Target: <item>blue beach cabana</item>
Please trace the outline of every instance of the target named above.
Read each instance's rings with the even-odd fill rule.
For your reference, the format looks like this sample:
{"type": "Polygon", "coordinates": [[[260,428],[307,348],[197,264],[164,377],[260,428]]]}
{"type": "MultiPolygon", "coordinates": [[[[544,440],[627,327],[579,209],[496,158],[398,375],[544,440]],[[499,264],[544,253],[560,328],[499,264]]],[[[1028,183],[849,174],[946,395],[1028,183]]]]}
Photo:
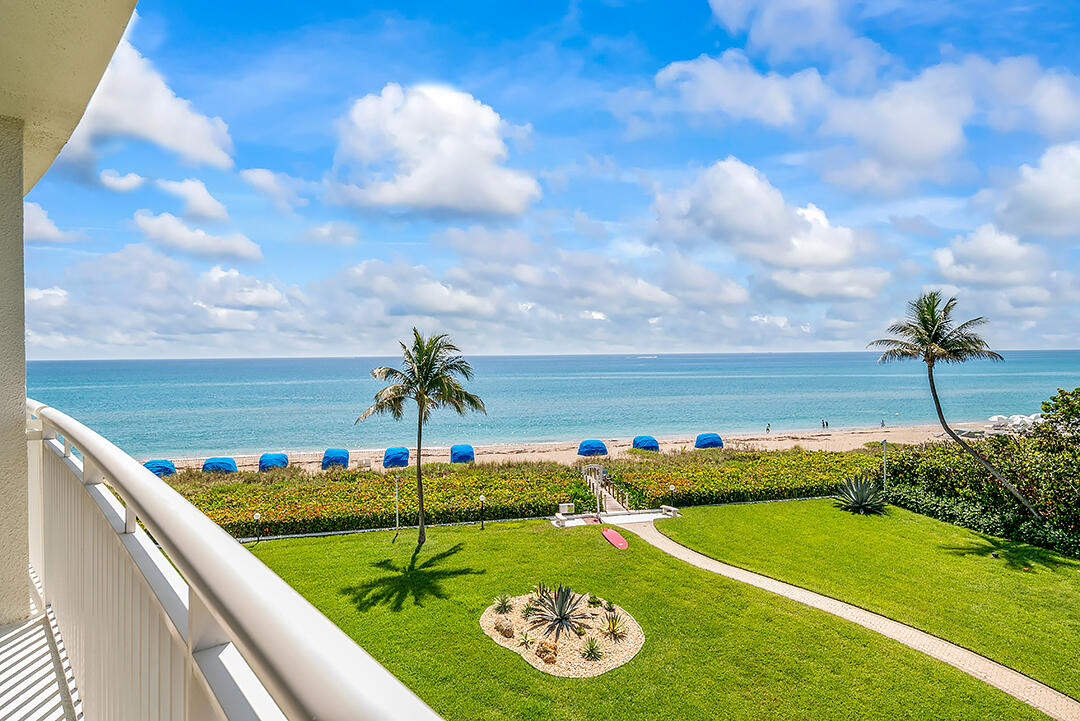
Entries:
{"type": "Polygon", "coordinates": [[[409,460],[409,450],[405,447],[392,447],[385,450],[383,464],[384,468],[407,467],[409,460]]]}
{"type": "Polygon", "coordinates": [[[267,471],[274,468],[284,468],[288,466],[288,456],[284,453],[264,453],[260,456],[259,463],[259,472],[267,471]]]}
{"type": "Polygon", "coordinates": [[[332,448],[325,451],[322,459],[321,468],[324,470],[335,466],[344,468],[348,468],[349,462],[349,452],[345,449],[336,449],[332,448]]]}
{"type": "Polygon", "coordinates": [[[698,434],[695,443],[695,448],[701,449],[706,448],[723,448],[724,446],[722,438],[718,434],[710,432],[698,434]]]}
{"type": "Polygon", "coordinates": [[[578,456],[590,456],[607,455],[608,452],[605,444],[599,440],[585,440],[580,443],[578,451],[578,456]]]}
{"type": "Polygon", "coordinates": [[[475,460],[474,448],[468,444],[454,444],[450,450],[450,459],[451,463],[469,463],[475,460]]]}
{"type": "Polygon", "coordinates": [[[633,438],[632,447],[636,449],[651,451],[659,451],[659,445],[657,441],[654,437],[647,435],[640,435],[633,438]]]}
{"type": "Polygon", "coordinates": [[[207,472],[226,473],[237,472],[237,466],[235,460],[230,457],[212,457],[205,460],[202,466],[202,471],[207,472]]]}
{"type": "Polygon", "coordinates": [[[168,476],[175,475],[177,471],[173,462],[169,460],[148,460],[143,466],[159,477],[163,478],[168,476]]]}

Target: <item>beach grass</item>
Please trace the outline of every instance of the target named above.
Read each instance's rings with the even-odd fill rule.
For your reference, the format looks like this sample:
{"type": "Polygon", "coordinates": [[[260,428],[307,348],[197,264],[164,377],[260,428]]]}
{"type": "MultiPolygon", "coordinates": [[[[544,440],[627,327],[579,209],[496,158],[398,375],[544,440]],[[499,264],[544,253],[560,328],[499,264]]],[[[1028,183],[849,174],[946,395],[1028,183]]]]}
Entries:
{"type": "Polygon", "coordinates": [[[557,529],[542,521],[431,528],[427,544],[418,549],[411,533],[375,532],[346,536],[265,541],[251,547],[255,553],[447,720],[482,719],[808,719],[1043,718],[1039,713],[1002,692],[955,669],[858,626],[794,602],[687,565],[630,536],[630,549],[619,552],[603,539],[597,526],[557,529]],[[539,581],[570,584],[578,591],[614,600],[642,624],[646,644],[628,664],[590,679],[559,678],[537,671],[515,652],[498,647],[482,630],[478,619],[497,594],[524,594],[539,581]]]}
{"type": "Polygon", "coordinates": [[[670,538],[714,558],[852,603],[921,629],[996,660],[1078,699],[1080,694],[1080,563],[1037,547],[984,535],[891,506],[882,517],[854,515],[836,509],[829,500],[805,500],[734,506],[683,509],[683,518],[657,521],[657,527],[670,538]]]}

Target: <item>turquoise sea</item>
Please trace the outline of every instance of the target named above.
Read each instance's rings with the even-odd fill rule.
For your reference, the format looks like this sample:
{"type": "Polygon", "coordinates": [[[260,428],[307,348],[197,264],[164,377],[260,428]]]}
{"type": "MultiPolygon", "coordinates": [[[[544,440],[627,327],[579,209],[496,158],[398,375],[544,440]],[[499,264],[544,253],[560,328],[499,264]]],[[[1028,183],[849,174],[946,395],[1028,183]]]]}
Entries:
{"type": "MultiPolygon", "coordinates": [[[[658,437],[689,436],[705,430],[726,433],[762,431],[768,422],[774,430],[814,429],[825,417],[833,428],[936,422],[922,363],[878,365],[875,353],[852,353],[544,356],[472,357],[476,375],[471,387],[487,403],[488,415],[459,417],[448,411],[437,412],[425,431],[425,445],[626,438],[644,432],[658,437]]],[[[281,450],[321,450],[327,447],[370,448],[415,444],[415,416],[398,422],[385,417],[352,424],[379,386],[367,375],[372,367],[397,361],[391,358],[45,361],[28,363],[28,395],[74,416],[138,458],[251,453],[281,450]]],[[[1033,413],[1059,387],[1080,387],[1080,351],[1006,351],[1004,363],[979,362],[941,368],[936,374],[947,416],[954,421],[980,421],[994,414],[1033,413]]]]}

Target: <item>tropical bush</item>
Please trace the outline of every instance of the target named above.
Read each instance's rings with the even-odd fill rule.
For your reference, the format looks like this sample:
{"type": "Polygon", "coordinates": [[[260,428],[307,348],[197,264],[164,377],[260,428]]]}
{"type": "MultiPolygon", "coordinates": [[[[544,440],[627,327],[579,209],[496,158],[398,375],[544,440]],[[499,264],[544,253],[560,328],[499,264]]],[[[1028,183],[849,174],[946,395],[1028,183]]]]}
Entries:
{"type": "Polygon", "coordinates": [[[605,616],[601,626],[600,632],[614,642],[619,642],[625,638],[627,631],[622,615],[614,612],[609,612],[605,616]]]}
{"type": "Polygon", "coordinates": [[[605,464],[613,483],[625,491],[633,508],[648,508],[666,504],[681,506],[830,495],[845,478],[880,467],[880,459],[861,451],[849,453],[801,450],[763,452],[708,449],[672,453],[641,455],[605,464]]]}
{"type": "Polygon", "coordinates": [[[560,585],[556,588],[537,598],[535,602],[535,609],[530,619],[531,627],[541,630],[545,637],[554,633],[556,642],[562,632],[575,631],[583,621],[589,618],[589,613],[581,608],[584,596],[573,593],[571,587],[560,585]]]}
{"type": "Polygon", "coordinates": [[[503,593],[495,597],[494,604],[494,609],[497,614],[509,614],[513,609],[513,605],[511,598],[508,594],[503,593]]]}
{"type": "Polygon", "coordinates": [[[883,514],[886,503],[885,496],[878,480],[866,477],[857,477],[843,481],[834,496],[836,506],[843,510],[864,515],[869,514],[883,514]]]}
{"type": "MultiPolygon", "coordinates": [[[[279,472],[230,474],[224,477],[188,470],[168,479],[174,487],[192,503],[234,536],[274,535],[390,527],[395,524],[394,477],[375,472],[341,469],[313,474],[288,467],[279,472]],[[257,529],[252,516],[257,511],[261,516],[257,529]]],[[[429,524],[480,520],[479,495],[486,495],[483,513],[485,519],[552,516],[562,501],[588,506],[593,498],[577,471],[553,462],[473,465],[425,464],[425,506],[429,524]]],[[[415,483],[407,477],[400,482],[401,525],[416,525],[418,513],[415,483]]]]}
{"type": "Polygon", "coordinates": [[[1075,445],[1048,450],[1040,438],[1014,438],[1006,436],[992,436],[974,443],[979,450],[1029,498],[1041,517],[1037,520],[1025,513],[1019,504],[982,466],[952,443],[907,447],[889,456],[887,494],[889,501],[905,508],[983,532],[1050,548],[1074,556],[1080,556],[1080,449],[1075,445]]]}
{"type": "Polygon", "coordinates": [[[604,654],[602,649],[595,638],[590,637],[583,642],[581,649],[582,658],[591,661],[598,661],[602,660],[604,654]]]}

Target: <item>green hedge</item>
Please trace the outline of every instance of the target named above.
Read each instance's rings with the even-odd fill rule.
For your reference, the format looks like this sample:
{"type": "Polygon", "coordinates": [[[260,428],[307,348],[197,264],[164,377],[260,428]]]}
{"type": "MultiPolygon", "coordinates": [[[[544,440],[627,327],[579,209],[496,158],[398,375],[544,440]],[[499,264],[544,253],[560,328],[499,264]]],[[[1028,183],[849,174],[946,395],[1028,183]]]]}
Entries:
{"type": "Polygon", "coordinates": [[[1074,557],[1080,557],[1080,450],[1075,445],[1048,451],[1037,439],[996,436],[972,444],[1030,500],[1042,517],[1035,520],[1022,508],[1018,501],[975,460],[955,443],[905,447],[890,455],[888,468],[889,480],[887,492],[890,502],[916,512],[989,534],[1046,547],[1074,557]]]}
{"type": "MultiPolygon", "coordinates": [[[[1070,533],[1080,532],[1080,448],[1075,446],[1055,452],[1045,452],[1034,439],[997,436],[975,442],[974,446],[1020,490],[1051,525],[1070,533]]],[[[889,457],[889,481],[924,489],[933,496],[977,504],[997,513],[1020,513],[1019,503],[974,459],[953,442],[933,445],[905,447],[889,457]]]]}
{"type": "Polygon", "coordinates": [[[669,503],[679,506],[806,497],[831,494],[844,479],[880,468],[880,460],[865,453],[846,453],[795,449],[791,451],[753,452],[699,450],[670,453],[638,453],[630,460],[606,464],[613,483],[625,490],[634,508],[650,508],[669,503]]]}
{"type": "MultiPolygon", "coordinates": [[[[309,474],[290,469],[262,474],[256,472],[209,476],[197,471],[186,471],[169,480],[192,503],[234,536],[275,535],[392,527],[395,521],[394,480],[392,475],[356,470],[309,474]],[[252,516],[255,512],[261,513],[257,528],[252,516]]],[[[478,464],[474,465],[424,464],[424,481],[426,520],[429,524],[480,520],[479,495],[485,495],[484,519],[553,516],[561,502],[572,502],[581,507],[590,507],[592,499],[577,470],[553,463],[478,464]]],[[[416,525],[418,510],[414,469],[400,476],[401,525],[416,525]]]]}

